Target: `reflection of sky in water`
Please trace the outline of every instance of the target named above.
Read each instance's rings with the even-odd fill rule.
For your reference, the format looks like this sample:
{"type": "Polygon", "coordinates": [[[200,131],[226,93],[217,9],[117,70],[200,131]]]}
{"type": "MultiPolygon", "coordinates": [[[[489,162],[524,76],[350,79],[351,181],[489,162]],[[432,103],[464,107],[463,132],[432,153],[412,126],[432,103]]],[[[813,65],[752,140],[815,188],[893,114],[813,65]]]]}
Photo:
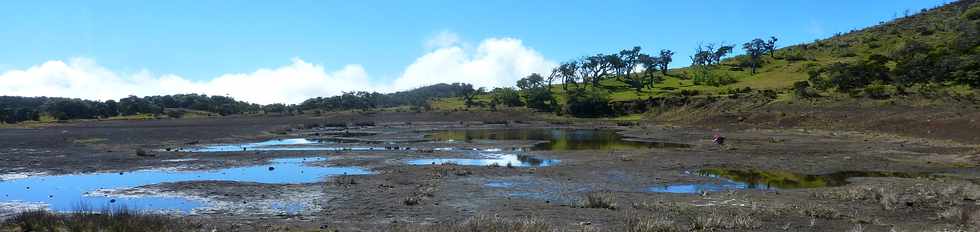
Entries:
{"type": "Polygon", "coordinates": [[[253,143],[235,144],[222,144],[203,146],[204,147],[187,148],[181,149],[190,152],[227,152],[249,150],[255,151],[264,150],[288,148],[296,149],[311,148],[316,148],[304,146],[298,147],[283,147],[281,146],[300,145],[308,145],[322,143],[319,141],[302,138],[293,138],[291,139],[279,139],[253,143]]]}
{"type": "Polygon", "coordinates": [[[498,188],[508,188],[514,186],[514,183],[505,181],[490,181],[486,183],[485,186],[489,187],[498,188]]]}
{"type": "MultiPolygon", "coordinates": [[[[207,145],[195,147],[181,148],[180,151],[189,152],[231,152],[254,151],[364,151],[387,150],[419,150],[419,148],[402,146],[393,146],[393,143],[383,146],[344,145],[332,142],[327,142],[302,138],[294,138],[292,139],[283,139],[271,140],[254,143],[232,144],[219,144],[207,145]]],[[[431,149],[434,151],[481,151],[475,148],[455,147],[441,147],[431,149]]],[[[498,148],[489,148],[482,151],[493,152],[502,151],[498,148]]]]}
{"type": "Polygon", "coordinates": [[[472,166],[492,166],[490,165],[507,166],[509,163],[511,166],[522,167],[550,166],[558,163],[558,160],[545,160],[523,155],[505,154],[480,154],[483,158],[447,158],[425,159],[417,159],[408,161],[407,163],[413,165],[452,164],[472,166]]]}
{"type": "Polygon", "coordinates": [[[647,190],[651,192],[676,193],[690,193],[713,192],[742,189],[775,189],[765,185],[754,185],[738,182],[725,180],[720,183],[685,184],[675,184],[651,187],[647,190]]]}
{"type": "Polygon", "coordinates": [[[317,157],[313,158],[298,158],[274,159],[268,164],[245,167],[195,171],[145,170],[121,173],[95,173],[49,176],[38,176],[4,181],[0,181],[0,202],[11,203],[15,202],[47,205],[50,210],[67,211],[78,209],[79,204],[97,207],[112,205],[122,205],[136,209],[190,212],[194,208],[202,207],[203,203],[195,200],[178,197],[156,196],[131,196],[119,197],[99,195],[92,195],[93,191],[101,190],[127,188],[170,182],[213,180],[218,181],[235,181],[277,184],[294,183],[310,183],[319,181],[325,176],[346,174],[351,175],[371,174],[370,171],[356,167],[323,167],[307,166],[303,162],[324,161],[324,158],[317,157]]]}
{"type": "Polygon", "coordinates": [[[685,144],[657,142],[643,142],[626,140],[614,130],[580,129],[554,128],[531,128],[529,129],[482,129],[460,130],[441,131],[433,133],[431,137],[437,140],[448,141],[497,140],[532,140],[547,141],[533,146],[532,150],[608,150],[654,148],[672,148],[689,147],[685,144]]]}
{"type": "Polygon", "coordinates": [[[721,182],[716,183],[676,184],[661,185],[648,188],[647,191],[651,192],[672,193],[692,193],[694,194],[704,192],[718,192],[730,190],[749,189],[761,189],[765,190],[777,188],[761,183],[751,183],[732,180],[713,174],[699,171],[694,173],[688,172],[684,172],[687,174],[692,174],[717,179],[721,182]]]}

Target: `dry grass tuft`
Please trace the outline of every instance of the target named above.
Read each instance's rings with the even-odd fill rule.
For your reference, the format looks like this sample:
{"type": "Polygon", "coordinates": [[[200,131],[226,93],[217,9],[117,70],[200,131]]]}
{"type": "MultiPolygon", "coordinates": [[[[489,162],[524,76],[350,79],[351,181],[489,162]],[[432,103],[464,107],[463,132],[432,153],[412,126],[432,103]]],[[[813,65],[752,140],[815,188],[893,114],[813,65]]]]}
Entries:
{"type": "Polygon", "coordinates": [[[145,213],[121,207],[104,209],[100,211],[82,210],[66,214],[53,213],[45,210],[32,210],[18,213],[0,224],[0,231],[77,231],[81,232],[112,231],[130,231],[134,232],[145,231],[200,231],[204,229],[202,225],[164,215],[145,213]]]}
{"type": "Polygon", "coordinates": [[[488,232],[549,232],[566,231],[546,223],[540,220],[528,217],[516,219],[507,219],[496,216],[491,216],[481,215],[466,220],[460,223],[450,223],[431,225],[419,225],[399,226],[391,229],[388,231],[403,232],[469,232],[473,231],[488,232]]]}
{"type": "Polygon", "coordinates": [[[625,231],[630,232],[667,232],[682,231],[682,228],[675,224],[675,221],[664,215],[657,215],[653,214],[644,216],[640,215],[636,210],[628,210],[625,214],[625,231]]]}
{"type": "Polygon", "coordinates": [[[617,205],[614,200],[611,194],[607,193],[597,192],[593,192],[595,193],[590,193],[585,196],[581,201],[581,207],[586,208],[601,208],[613,210],[617,209],[617,205]]]}
{"type": "Polygon", "coordinates": [[[696,231],[732,230],[737,230],[756,229],[761,227],[762,225],[760,221],[754,217],[748,214],[736,211],[734,212],[723,212],[713,211],[706,214],[701,214],[694,217],[691,223],[691,230],[696,231]]]}
{"type": "Polygon", "coordinates": [[[845,216],[836,209],[822,204],[811,203],[809,204],[805,204],[799,207],[799,213],[805,216],[813,218],[826,219],[836,219],[841,218],[845,216]]]}

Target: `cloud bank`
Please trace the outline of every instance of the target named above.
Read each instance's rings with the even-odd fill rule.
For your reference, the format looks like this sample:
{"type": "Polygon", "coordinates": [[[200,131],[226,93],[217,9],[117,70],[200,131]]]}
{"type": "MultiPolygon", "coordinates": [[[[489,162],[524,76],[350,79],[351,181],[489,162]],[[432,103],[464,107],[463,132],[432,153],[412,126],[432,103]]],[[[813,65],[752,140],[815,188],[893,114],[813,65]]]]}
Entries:
{"type": "Polygon", "coordinates": [[[513,86],[516,80],[533,72],[547,73],[555,64],[533,49],[523,45],[522,41],[512,38],[490,38],[482,41],[476,48],[468,49],[463,46],[458,36],[449,32],[443,32],[431,39],[426,44],[430,51],[418,58],[410,65],[406,67],[400,76],[392,80],[370,81],[368,73],[360,64],[348,64],[337,70],[327,70],[323,65],[310,63],[296,57],[288,64],[274,68],[261,68],[249,73],[228,73],[206,80],[191,80],[175,74],[155,74],[147,70],[129,74],[117,72],[99,65],[95,60],[84,58],[73,58],[66,61],[52,60],[24,69],[13,69],[0,73],[0,95],[27,96],[46,96],[67,97],[100,100],[116,99],[132,95],[142,96],[187,93],[230,96],[238,99],[260,104],[281,103],[299,103],[311,97],[338,95],[344,91],[372,91],[387,92],[409,89],[439,83],[466,82],[481,87],[513,86]]]}

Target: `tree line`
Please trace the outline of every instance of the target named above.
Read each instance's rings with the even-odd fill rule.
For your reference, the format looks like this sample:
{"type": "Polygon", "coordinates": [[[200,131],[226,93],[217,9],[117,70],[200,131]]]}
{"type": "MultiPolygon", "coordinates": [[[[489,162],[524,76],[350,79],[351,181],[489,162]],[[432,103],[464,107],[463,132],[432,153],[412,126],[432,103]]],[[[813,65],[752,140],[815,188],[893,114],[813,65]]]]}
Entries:
{"type": "MultiPolygon", "coordinates": [[[[674,51],[663,49],[654,55],[643,53],[640,45],[610,54],[597,54],[563,62],[553,69],[548,76],[534,73],[517,81],[516,85],[518,90],[507,88],[498,88],[490,93],[492,97],[491,106],[501,103],[511,106],[524,106],[541,111],[565,112],[578,116],[601,116],[610,114],[609,94],[616,87],[602,85],[607,80],[614,80],[624,84],[636,92],[640,92],[645,88],[652,88],[668,75],[669,66],[673,61],[674,51]],[[558,81],[564,94],[564,102],[557,102],[551,87],[558,81]],[[520,97],[514,97],[515,94],[524,98],[522,103],[520,97]]],[[[734,52],[735,45],[699,45],[691,57],[692,63],[687,72],[695,84],[720,85],[733,83],[734,79],[724,79],[710,74],[724,58],[734,52]]],[[[771,37],[767,40],[755,39],[742,45],[748,59],[753,75],[762,64],[763,55],[774,56],[777,38],[771,37]]]]}
{"type": "Polygon", "coordinates": [[[141,114],[147,114],[160,115],[165,113],[172,117],[180,117],[180,111],[164,112],[168,108],[185,109],[205,111],[221,115],[225,115],[260,112],[261,106],[237,100],[230,97],[222,96],[211,96],[196,94],[178,94],[174,95],[152,96],[141,97],[131,96],[117,100],[97,101],[73,98],[43,97],[0,96],[0,122],[7,123],[15,123],[25,121],[39,121],[43,115],[58,120],[107,118],[115,116],[125,116],[141,114]]]}
{"type": "Polygon", "coordinates": [[[384,94],[376,92],[367,92],[363,91],[353,92],[345,92],[340,95],[329,97],[319,97],[308,99],[298,105],[286,105],[278,104],[273,107],[278,108],[282,108],[285,110],[292,108],[296,110],[316,110],[331,111],[361,109],[370,109],[403,106],[411,106],[417,108],[430,108],[429,104],[429,100],[437,98],[475,96],[477,92],[471,84],[461,83],[454,83],[450,84],[440,83],[410,90],[384,94]]]}

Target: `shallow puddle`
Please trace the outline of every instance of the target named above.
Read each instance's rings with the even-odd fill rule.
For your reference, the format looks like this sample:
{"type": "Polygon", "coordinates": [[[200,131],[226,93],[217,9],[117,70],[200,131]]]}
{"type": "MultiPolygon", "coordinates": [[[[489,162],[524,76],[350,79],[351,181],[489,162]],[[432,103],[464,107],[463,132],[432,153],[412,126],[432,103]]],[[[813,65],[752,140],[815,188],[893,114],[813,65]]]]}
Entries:
{"type": "MultiPolygon", "coordinates": [[[[357,175],[370,174],[370,171],[357,167],[325,167],[307,166],[305,162],[325,161],[325,158],[315,157],[313,158],[296,158],[274,159],[268,164],[252,166],[199,171],[144,170],[120,173],[96,173],[48,176],[35,176],[12,180],[0,181],[0,203],[15,203],[27,205],[44,205],[50,210],[65,211],[77,210],[81,204],[97,207],[119,205],[144,210],[191,212],[195,208],[206,206],[204,202],[194,199],[171,196],[129,196],[123,197],[94,194],[99,190],[123,189],[168,182],[197,181],[236,181],[275,184],[298,183],[311,183],[321,181],[323,177],[335,175],[357,175]]],[[[287,200],[283,202],[281,210],[288,212],[298,208],[287,200]]]]}
{"type": "Polygon", "coordinates": [[[584,129],[565,129],[533,128],[531,129],[482,129],[460,130],[440,131],[432,133],[429,137],[435,140],[448,141],[498,140],[530,140],[547,141],[533,146],[531,150],[605,150],[628,149],[661,148],[679,148],[690,147],[686,144],[657,142],[646,142],[626,140],[614,130],[584,129]]]}
{"type": "Polygon", "coordinates": [[[699,170],[690,174],[720,179],[718,183],[680,184],[665,185],[652,187],[647,190],[653,192],[686,193],[712,192],[743,189],[789,189],[812,188],[843,186],[850,183],[847,179],[858,177],[890,177],[907,178],[928,177],[932,174],[925,173],[884,172],[870,171],[847,171],[816,175],[811,175],[782,171],[768,171],[725,169],[712,168],[699,170]]]}
{"type": "Polygon", "coordinates": [[[555,165],[560,161],[554,160],[541,159],[525,155],[503,154],[485,154],[479,154],[480,158],[446,158],[424,159],[417,159],[408,161],[407,163],[413,165],[429,165],[452,164],[472,166],[502,166],[525,167],[539,167],[555,165]]]}
{"type": "Polygon", "coordinates": [[[313,146],[306,146],[308,145],[324,143],[322,142],[324,141],[301,138],[293,138],[289,139],[276,139],[253,143],[231,144],[223,144],[209,145],[200,147],[182,148],[178,151],[197,152],[223,152],[246,151],[280,150],[285,149],[297,149],[316,148],[313,146]]]}

